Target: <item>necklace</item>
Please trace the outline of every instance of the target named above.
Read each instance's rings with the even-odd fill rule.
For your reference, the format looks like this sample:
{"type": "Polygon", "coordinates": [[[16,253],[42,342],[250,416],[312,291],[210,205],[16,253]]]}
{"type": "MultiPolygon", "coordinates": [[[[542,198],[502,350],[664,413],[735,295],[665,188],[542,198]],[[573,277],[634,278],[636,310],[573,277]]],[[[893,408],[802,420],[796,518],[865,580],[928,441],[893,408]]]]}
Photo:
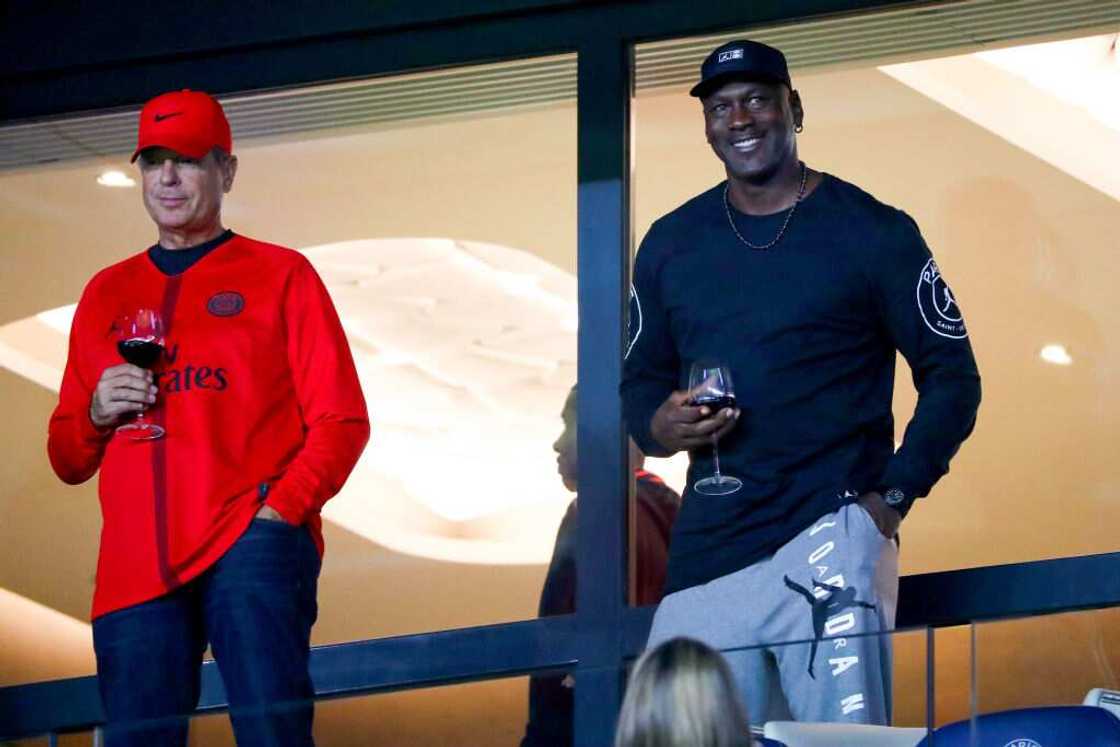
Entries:
{"type": "Polygon", "coordinates": [[[799,191],[795,203],[791,206],[781,227],[774,239],[765,244],[759,245],[754,244],[744,238],[738,230],[733,220],[728,192],[730,183],[725,184],[724,195],[725,210],[730,227],[739,240],[748,247],[754,250],[767,250],[776,245],[782,238],[789,224],[796,209],[804,197],[807,177],[807,169],[803,161],[801,164],[801,178],[799,191]]]}

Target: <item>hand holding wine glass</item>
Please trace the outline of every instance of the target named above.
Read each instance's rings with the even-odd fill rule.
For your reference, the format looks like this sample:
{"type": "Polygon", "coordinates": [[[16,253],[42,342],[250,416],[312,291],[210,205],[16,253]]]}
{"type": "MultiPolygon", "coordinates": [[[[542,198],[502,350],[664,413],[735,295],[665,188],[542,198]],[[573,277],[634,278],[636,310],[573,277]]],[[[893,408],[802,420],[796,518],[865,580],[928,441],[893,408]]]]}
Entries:
{"type": "Polygon", "coordinates": [[[156,389],[149,369],[157,363],[164,347],[164,325],[158,311],[142,308],[116,322],[116,331],[118,352],[128,363],[107,368],[102,374],[91,401],[90,417],[95,426],[106,427],[132,413],[137,413],[135,419],[118,427],[118,431],[127,433],[131,439],[142,440],[158,438],[165,434],[164,429],[144,418],[143,411],[155,402],[156,389]]]}
{"type": "Polygon", "coordinates": [[[694,393],[686,389],[672,392],[660,406],[651,418],[650,431],[654,439],[665,451],[658,456],[668,456],[681,451],[707,447],[736,427],[739,411],[734,406],[715,411],[706,405],[699,406],[694,403],[694,393]]]}
{"type": "MultiPolygon", "coordinates": [[[[719,417],[723,411],[729,409],[733,411],[737,410],[734,386],[729,367],[721,361],[701,360],[693,364],[690,370],[689,385],[692,406],[706,409],[711,417],[719,417]]],[[[739,479],[721,473],[718,448],[718,435],[713,435],[711,442],[714,460],[714,475],[697,481],[693,488],[696,492],[707,495],[725,495],[736,491],[743,485],[739,479]]]]}

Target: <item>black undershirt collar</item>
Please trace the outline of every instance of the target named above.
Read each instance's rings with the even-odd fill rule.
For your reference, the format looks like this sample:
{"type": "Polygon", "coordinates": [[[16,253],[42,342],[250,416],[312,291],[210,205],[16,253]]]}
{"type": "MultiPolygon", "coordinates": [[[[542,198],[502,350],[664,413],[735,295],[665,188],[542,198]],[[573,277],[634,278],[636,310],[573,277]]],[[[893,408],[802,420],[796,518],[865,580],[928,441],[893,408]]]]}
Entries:
{"type": "Polygon", "coordinates": [[[148,249],[148,255],[155,266],[165,275],[172,276],[180,274],[188,269],[217,247],[234,237],[233,231],[228,229],[213,239],[196,246],[175,250],[169,250],[158,244],[154,245],[148,249]]]}

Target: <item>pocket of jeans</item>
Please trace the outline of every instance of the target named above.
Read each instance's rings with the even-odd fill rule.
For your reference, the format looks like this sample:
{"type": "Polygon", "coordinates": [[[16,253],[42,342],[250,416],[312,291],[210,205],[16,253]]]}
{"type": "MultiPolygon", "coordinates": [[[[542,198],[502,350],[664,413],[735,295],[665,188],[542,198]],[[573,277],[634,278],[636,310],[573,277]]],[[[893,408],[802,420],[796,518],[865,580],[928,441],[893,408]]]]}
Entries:
{"type": "Polygon", "coordinates": [[[291,524],[285,521],[255,517],[240,538],[235,546],[252,547],[254,554],[263,553],[267,556],[283,557],[290,556],[298,546],[299,533],[302,528],[291,524]]]}
{"type": "Polygon", "coordinates": [[[891,538],[886,537],[881,531],[870,513],[863,505],[857,501],[849,505],[855,508],[857,512],[863,516],[862,520],[867,527],[879,538],[884,541],[889,541],[891,538]]]}
{"type": "Polygon", "coordinates": [[[260,517],[254,517],[252,523],[254,526],[277,527],[293,530],[297,530],[301,528],[300,526],[294,525],[282,519],[275,519],[260,517]]]}
{"type": "Polygon", "coordinates": [[[299,537],[299,560],[300,589],[303,599],[303,609],[309,626],[314,624],[318,616],[317,595],[318,579],[321,569],[321,559],[316,545],[308,528],[304,526],[299,537]]]}
{"type": "Polygon", "coordinates": [[[256,587],[263,591],[269,589],[289,595],[296,593],[301,584],[299,552],[301,548],[299,532],[303,529],[282,521],[254,518],[246,530],[219,562],[222,572],[218,574],[223,589],[238,589],[256,587]]]}

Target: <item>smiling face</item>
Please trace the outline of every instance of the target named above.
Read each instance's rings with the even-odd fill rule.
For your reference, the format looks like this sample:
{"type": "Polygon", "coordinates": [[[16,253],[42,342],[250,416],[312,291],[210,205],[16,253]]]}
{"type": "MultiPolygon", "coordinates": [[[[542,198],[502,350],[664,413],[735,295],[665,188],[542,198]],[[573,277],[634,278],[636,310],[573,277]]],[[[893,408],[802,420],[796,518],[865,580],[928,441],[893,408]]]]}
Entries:
{"type": "Polygon", "coordinates": [[[732,80],[703,98],[706,138],[717,156],[725,165],[728,177],[761,185],[798,161],[794,128],[802,122],[803,112],[798,92],[789,90],[785,85],[758,81],[732,80]]]}
{"type": "Polygon", "coordinates": [[[221,207],[223,195],[231,189],[236,168],[236,158],[214,150],[200,159],[187,158],[167,148],[153,147],[143,151],[139,158],[145,208],[160,230],[161,245],[171,236],[182,237],[195,244],[200,236],[203,241],[221,232],[221,207]]]}

